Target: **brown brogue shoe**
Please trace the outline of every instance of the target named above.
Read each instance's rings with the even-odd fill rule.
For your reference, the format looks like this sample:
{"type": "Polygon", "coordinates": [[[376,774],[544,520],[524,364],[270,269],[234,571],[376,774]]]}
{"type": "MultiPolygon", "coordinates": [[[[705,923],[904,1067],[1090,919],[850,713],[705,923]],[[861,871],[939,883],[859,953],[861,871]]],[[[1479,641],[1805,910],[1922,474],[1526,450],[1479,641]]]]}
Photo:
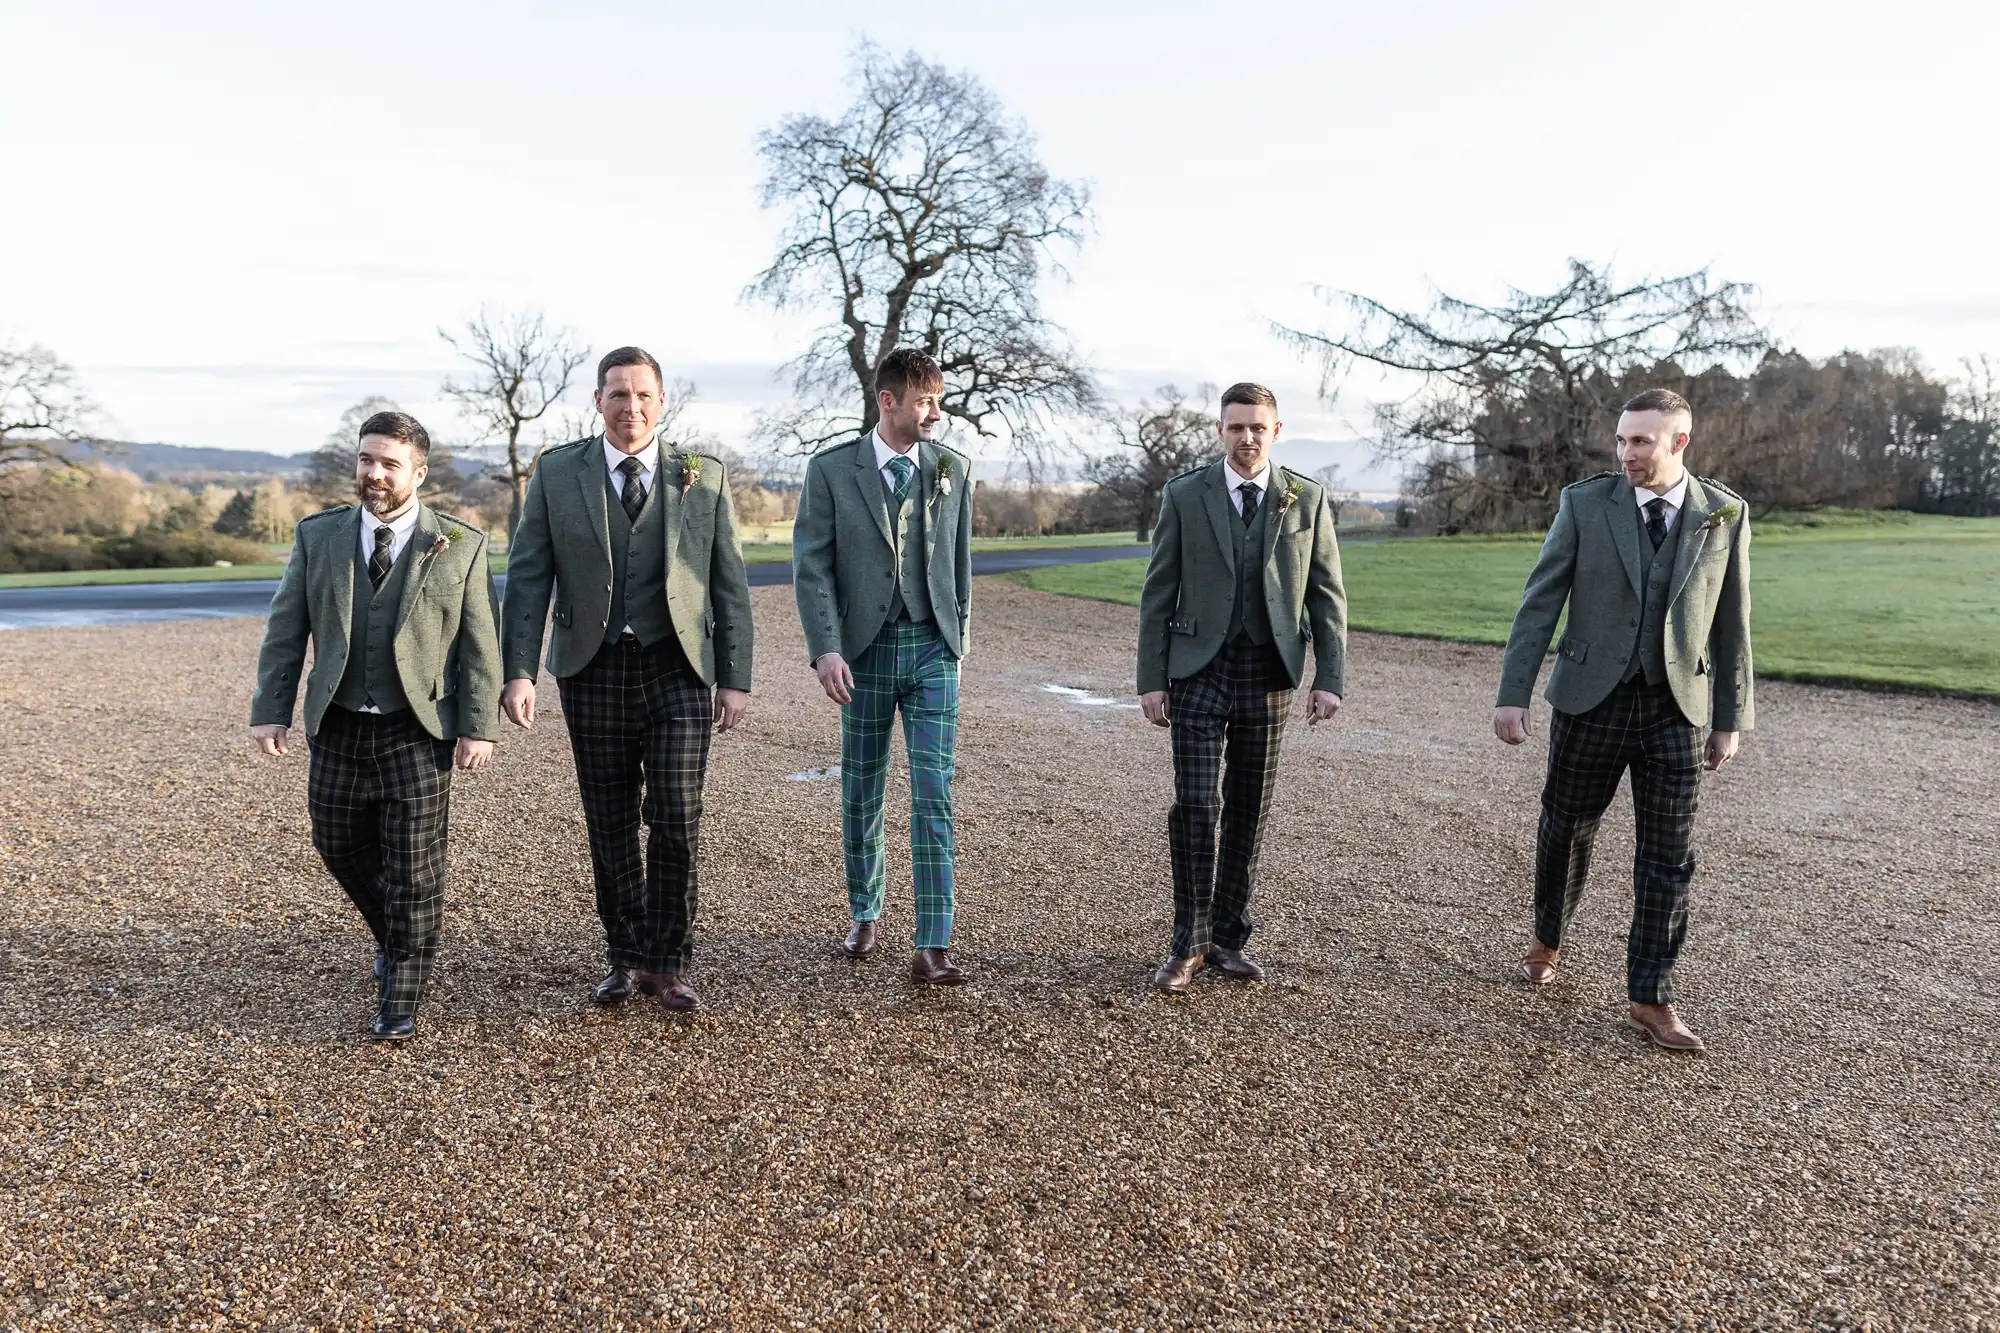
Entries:
{"type": "Polygon", "coordinates": [[[877,928],[874,922],[857,922],[852,927],[840,947],[848,957],[857,960],[866,959],[875,952],[877,945],[877,928]]]}
{"type": "Polygon", "coordinates": [[[1558,950],[1534,941],[1518,966],[1518,974],[1523,981],[1534,986],[1544,986],[1553,982],[1557,974],[1558,950]]]}
{"type": "Polygon", "coordinates": [[[692,1013],[703,1007],[699,995],[678,972],[662,973],[643,972],[636,974],[636,983],[643,992],[658,999],[664,1008],[674,1013],[692,1013]]]}
{"type": "Polygon", "coordinates": [[[1664,1050],[1686,1053],[1703,1053],[1706,1048],[1702,1039],[1683,1024],[1671,1004],[1655,1005],[1633,1004],[1628,1011],[1628,1021],[1649,1037],[1653,1045],[1664,1050]]]}
{"type": "Polygon", "coordinates": [[[1215,946],[1207,952],[1207,961],[1231,978],[1251,982],[1260,982],[1266,979],[1265,969],[1247,956],[1244,950],[1215,946]]]}
{"type": "Polygon", "coordinates": [[[601,1005],[617,1004],[631,997],[634,990],[634,972],[630,968],[614,965],[596,986],[592,994],[592,1001],[601,1005]]]}
{"type": "Polygon", "coordinates": [[[971,978],[951,958],[946,948],[928,948],[916,950],[911,963],[911,980],[919,984],[952,986],[967,983],[971,978]]]}
{"type": "Polygon", "coordinates": [[[1177,994],[1186,992],[1191,986],[1194,975],[1205,967],[1206,959],[1201,955],[1178,957],[1169,955],[1162,963],[1152,978],[1154,985],[1167,992],[1177,994]]]}

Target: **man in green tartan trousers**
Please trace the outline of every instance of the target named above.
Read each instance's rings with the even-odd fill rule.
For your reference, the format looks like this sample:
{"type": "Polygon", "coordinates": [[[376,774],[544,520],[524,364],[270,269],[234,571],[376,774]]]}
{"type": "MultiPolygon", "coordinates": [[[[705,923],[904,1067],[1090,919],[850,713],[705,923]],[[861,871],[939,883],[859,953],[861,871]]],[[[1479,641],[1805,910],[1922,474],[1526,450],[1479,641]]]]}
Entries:
{"type": "Polygon", "coordinates": [[[916,909],[912,979],[921,984],[957,985],[969,979],[949,954],[954,916],[952,779],[958,713],[959,665],[969,638],[971,490],[967,458],[930,440],[941,418],[942,372],[932,356],[900,348],[883,358],[874,375],[879,421],[866,434],[818,453],[809,463],[794,528],[794,589],[811,663],[827,696],[842,706],[842,816],[845,875],[853,924],[841,947],[857,961],[874,953],[885,892],[884,800],[894,721],[900,710],[911,775],[911,838],[916,909]]]}

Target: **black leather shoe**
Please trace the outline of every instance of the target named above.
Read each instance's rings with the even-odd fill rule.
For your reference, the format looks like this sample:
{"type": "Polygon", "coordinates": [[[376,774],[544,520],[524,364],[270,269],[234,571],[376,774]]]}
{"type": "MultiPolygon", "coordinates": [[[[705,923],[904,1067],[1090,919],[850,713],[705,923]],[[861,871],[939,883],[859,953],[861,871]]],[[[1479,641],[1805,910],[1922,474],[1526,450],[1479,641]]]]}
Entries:
{"type": "Polygon", "coordinates": [[[919,984],[952,986],[964,984],[971,979],[951,958],[946,948],[929,948],[916,950],[911,964],[911,980],[919,984]]]}
{"type": "Polygon", "coordinates": [[[593,992],[592,999],[596,1004],[607,1005],[623,1002],[633,994],[635,987],[633,970],[622,966],[612,966],[605,977],[598,983],[593,992]]]}
{"type": "Polygon", "coordinates": [[[1207,960],[1225,975],[1238,980],[1255,982],[1265,980],[1266,972],[1262,966],[1249,958],[1243,950],[1213,945],[1207,955],[1207,960]]]}
{"type": "Polygon", "coordinates": [[[397,1041],[408,1040],[414,1036],[414,1014],[392,1015],[386,1009],[378,1010],[371,1031],[372,1039],[380,1041],[397,1041]]]}
{"type": "Polygon", "coordinates": [[[877,929],[875,922],[855,922],[840,947],[851,958],[858,960],[867,958],[875,952],[877,945],[877,929]]]}
{"type": "Polygon", "coordinates": [[[379,949],[375,951],[372,968],[373,981],[379,986],[386,980],[387,967],[386,953],[379,949]]]}
{"type": "Polygon", "coordinates": [[[689,1013],[697,1011],[703,1006],[698,994],[679,973],[657,973],[643,972],[636,974],[636,983],[646,994],[657,997],[664,1008],[674,1013],[689,1013]]]}

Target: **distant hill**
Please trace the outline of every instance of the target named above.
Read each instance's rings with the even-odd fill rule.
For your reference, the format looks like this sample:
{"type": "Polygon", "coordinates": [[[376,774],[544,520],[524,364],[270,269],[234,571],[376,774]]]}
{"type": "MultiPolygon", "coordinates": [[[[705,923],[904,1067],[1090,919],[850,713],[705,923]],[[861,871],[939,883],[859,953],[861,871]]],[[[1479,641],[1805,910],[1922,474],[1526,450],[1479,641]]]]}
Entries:
{"type": "Polygon", "coordinates": [[[115,467],[127,469],[150,481],[168,480],[185,477],[203,478],[297,476],[304,466],[306,455],[282,455],[268,452],[153,443],[109,442],[80,443],[75,450],[80,458],[93,458],[115,467]]]}

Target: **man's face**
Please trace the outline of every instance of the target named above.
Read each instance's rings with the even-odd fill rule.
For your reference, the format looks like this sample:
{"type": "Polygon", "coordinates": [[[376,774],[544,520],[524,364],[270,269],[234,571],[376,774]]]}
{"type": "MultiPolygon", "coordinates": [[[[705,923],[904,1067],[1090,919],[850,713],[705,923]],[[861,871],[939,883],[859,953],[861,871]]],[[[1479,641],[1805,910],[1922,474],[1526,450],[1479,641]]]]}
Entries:
{"type": "Polygon", "coordinates": [[[1281,433],[1282,424],[1270,406],[1232,403],[1225,406],[1218,430],[1232,467],[1242,476],[1252,476],[1262,469],[1268,460],[1271,448],[1281,433]]]}
{"type": "Polygon", "coordinates": [[[1682,453],[1689,441],[1689,421],[1683,414],[1649,410],[1622,413],[1617,428],[1617,458],[1628,480],[1632,486],[1664,491],[1676,484],[1685,470],[1682,453]]]}
{"type": "Polygon", "coordinates": [[[379,519],[397,513],[409,502],[427,478],[428,468],[409,443],[381,435],[367,435],[360,439],[356,470],[356,493],[363,505],[379,519]]]}
{"type": "Polygon", "coordinates": [[[617,366],[608,370],[603,387],[595,392],[593,401],[604,422],[606,436],[613,445],[627,452],[635,452],[651,440],[663,411],[664,399],[661,382],[649,365],[617,366]]]}
{"type": "Polygon", "coordinates": [[[900,400],[885,390],[877,394],[881,413],[884,439],[892,444],[913,443],[920,440],[930,440],[942,416],[941,405],[942,385],[907,387],[900,400]]]}

